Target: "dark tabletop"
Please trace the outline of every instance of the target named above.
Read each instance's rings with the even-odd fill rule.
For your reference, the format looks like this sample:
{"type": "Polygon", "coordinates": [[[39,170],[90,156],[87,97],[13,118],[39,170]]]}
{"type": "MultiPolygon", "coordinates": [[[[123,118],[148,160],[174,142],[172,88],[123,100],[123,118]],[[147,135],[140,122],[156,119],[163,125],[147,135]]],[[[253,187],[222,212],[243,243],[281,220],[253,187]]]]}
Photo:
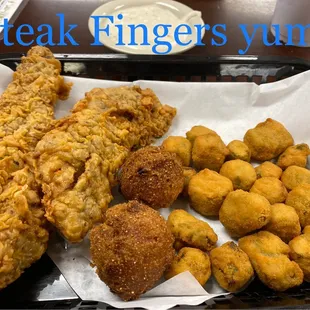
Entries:
{"type": "MultiPolygon", "coordinates": [[[[16,43],[14,46],[8,47],[4,46],[3,42],[0,42],[0,53],[17,52],[24,52],[28,50],[28,47],[19,46],[16,42],[16,27],[22,24],[30,24],[35,28],[41,24],[47,23],[52,25],[54,29],[54,40],[57,41],[59,30],[59,22],[56,13],[65,13],[65,24],[78,24],[78,28],[74,29],[72,34],[80,46],[56,46],[52,48],[53,52],[58,53],[113,53],[113,51],[102,46],[91,46],[93,39],[88,29],[88,18],[95,9],[108,0],[29,0],[29,2],[14,23],[15,28],[10,31],[9,36],[11,41],[16,43]]],[[[244,49],[247,46],[238,26],[240,24],[270,24],[275,6],[277,0],[179,0],[194,9],[202,11],[202,16],[205,23],[211,25],[222,23],[227,25],[226,35],[228,40],[226,45],[221,47],[216,47],[210,46],[212,35],[207,32],[204,38],[205,46],[196,47],[186,52],[186,54],[203,56],[232,55],[237,55],[240,48],[244,49]]],[[[255,38],[250,48],[247,53],[249,55],[268,55],[291,56],[310,59],[310,48],[305,48],[278,46],[265,47],[259,34],[255,38]]]]}

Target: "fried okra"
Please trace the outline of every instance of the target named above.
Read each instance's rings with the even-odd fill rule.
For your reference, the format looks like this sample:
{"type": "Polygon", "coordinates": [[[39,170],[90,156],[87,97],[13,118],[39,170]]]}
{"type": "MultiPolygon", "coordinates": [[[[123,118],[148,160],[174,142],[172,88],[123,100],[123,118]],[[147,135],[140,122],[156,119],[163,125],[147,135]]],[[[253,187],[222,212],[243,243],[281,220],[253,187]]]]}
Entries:
{"type": "Polygon", "coordinates": [[[260,123],[254,128],[247,131],[244,137],[244,142],[249,148],[251,152],[252,159],[261,161],[265,161],[270,160],[277,157],[289,147],[293,145],[294,141],[292,136],[282,124],[270,118],[269,118],[264,122],[260,123]]]}
{"type": "Polygon", "coordinates": [[[204,169],[191,178],[189,185],[188,191],[190,200],[190,206],[196,211],[201,214],[205,216],[218,216],[221,206],[225,198],[233,189],[233,185],[231,181],[227,178],[221,175],[214,171],[208,169],[204,169]]]}
{"type": "Polygon", "coordinates": [[[278,236],[266,231],[260,231],[260,232],[239,239],[239,246],[249,257],[253,267],[259,278],[266,286],[276,291],[284,291],[288,289],[302,284],[303,280],[303,273],[298,264],[289,259],[290,247],[281,240],[278,236]]]}
{"type": "Polygon", "coordinates": [[[198,249],[185,247],[181,249],[175,259],[165,273],[165,278],[169,279],[183,272],[188,271],[193,275],[203,287],[211,276],[211,266],[209,256],[205,253],[198,249]]]}
{"type": "Polygon", "coordinates": [[[191,130],[186,133],[186,136],[189,141],[193,144],[195,139],[199,136],[205,135],[212,134],[217,136],[217,133],[214,131],[204,126],[199,125],[191,128],[191,130]]]}
{"type": "Polygon", "coordinates": [[[294,189],[297,186],[303,184],[310,184],[310,172],[308,169],[296,166],[290,166],[284,171],[282,175],[281,180],[287,189],[290,190],[294,189]]]}
{"type": "Polygon", "coordinates": [[[177,154],[180,158],[182,160],[183,166],[190,166],[191,158],[191,152],[192,146],[189,140],[184,137],[178,136],[171,136],[169,137],[163,141],[162,146],[166,151],[177,154]]]}
{"type": "Polygon", "coordinates": [[[296,211],[299,217],[300,223],[302,228],[308,225],[310,225],[310,184],[303,184],[296,187],[290,192],[289,193],[286,200],[286,204],[294,208],[296,211]]]}
{"type": "Polygon", "coordinates": [[[231,160],[224,163],[220,170],[220,174],[230,179],[232,182],[235,190],[237,189],[241,189],[246,191],[250,190],[250,189],[256,180],[257,178],[255,170],[251,164],[247,162],[238,159],[234,160],[231,160]]]}
{"type": "Polygon", "coordinates": [[[218,135],[214,134],[207,134],[209,135],[198,136],[194,141],[192,152],[193,165],[196,169],[201,170],[207,168],[218,172],[223,164],[227,155],[230,153],[222,140],[218,135]]]}
{"type": "Polygon", "coordinates": [[[233,237],[240,237],[245,235],[251,232],[261,228],[266,225],[269,221],[271,217],[271,209],[270,204],[266,198],[262,196],[255,193],[251,193],[241,190],[237,190],[228,194],[219,212],[219,219],[220,221],[230,234],[233,237]]]}
{"type": "Polygon", "coordinates": [[[182,193],[183,196],[186,197],[188,196],[188,189],[189,183],[192,177],[197,174],[196,170],[192,168],[188,167],[183,167],[184,185],[182,193]]]}
{"type": "Polygon", "coordinates": [[[271,162],[267,161],[254,168],[257,174],[257,178],[268,177],[274,177],[280,179],[283,171],[282,170],[281,168],[271,162]]]}
{"type": "Polygon", "coordinates": [[[177,198],[183,189],[184,183],[183,170],[181,161],[177,155],[166,151],[159,147],[150,146],[140,149],[129,156],[122,168],[120,179],[120,185],[121,191],[125,198],[129,200],[137,200],[142,202],[155,209],[165,208],[170,206],[177,198]]]}
{"type": "Polygon", "coordinates": [[[94,228],[91,232],[90,236],[92,260],[97,269],[97,273],[101,280],[107,284],[112,292],[116,294],[125,301],[137,299],[142,294],[153,287],[156,283],[163,275],[165,270],[172,262],[176,253],[173,248],[174,238],[163,217],[155,210],[147,206],[136,201],[132,201],[127,203],[118,205],[107,210],[104,223],[94,228]]]}
{"type": "Polygon", "coordinates": [[[250,162],[251,157],[251,153],[249,148],[244,142],[237,140],[232,140],[227,146],[227,147],[229,151],[228,159],[230,160],[239,159],[248,162],[250,162]]]}
{"type": "Polygon", "coordinates": [[[280,237],[283,241],[287,243],[301,233],[301,229],[298,215],[294,208],[290,206],[286,205],[282,203],[278,203],[271,206],[271,218],[269,222],[263,229],[272,233],[280,237]]]}
{"type": "Polygon", "coordinates": [[[291,166],[297,166],[305,168],[307,164],[307,158],[309,154],[310,156],[310,150],[308,145],[304,143],[300,144],[288,147],[279,157],[277,163],[278,166],[284,170],[288,167],[291,166]]]}
{"type": "Polygon", "coordinates": [[[212,250],[210,254],[210,257],[212,269],[212,273],[221,287],[230,292],[236,292],[243,288],[254,276],[254,271],[250,262],[249,258],[246,253],[241,250],[234,242],[227,242],[219,247],[212,250]]]}
{"type": "Polygon", "coordinates": [[[271,177],[264,177],[255,181],[255,182],[250,190],[251,193],[256,193],[261,195],[265,197],[270,203],[271,204],[280,203],[285,201],[287,196],[287,190],[284,185],[279,179],[271,177]]]}
{"type": "MultiPolygon", "coordinates": [[[[289,243],[290,248],[291,250],[290,255],[291,259],[295,261],[299,266],[302,270],[304,274],[304,280],[308,282],[310,282],[310,235],[309,233],[305,233],[301,235],[296,237],[292,240],[289,243]]],[[[310,229],[310,226],[306,226],[309,227],[310,229]]]]}
{"type": "Polygon", "coordinates": [[[170,213],[167,223],[175,238],[175,247],[177,250],[183,247],[189,247],[198,248],[203,251],[209,251],[214,248],[217,242],[218,238],[213,229],[209,225],[209,224],[196,218],[190,214],[183,210],[179,209],[180,210],[175,210],[170,213]]]}

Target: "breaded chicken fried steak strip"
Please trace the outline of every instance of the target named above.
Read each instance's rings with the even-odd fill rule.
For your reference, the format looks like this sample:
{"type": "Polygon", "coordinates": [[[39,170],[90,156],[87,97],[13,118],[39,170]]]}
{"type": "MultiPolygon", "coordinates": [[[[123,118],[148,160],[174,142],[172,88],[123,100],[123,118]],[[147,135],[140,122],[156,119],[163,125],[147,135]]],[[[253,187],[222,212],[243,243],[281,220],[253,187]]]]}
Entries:
{"type": "Polygon", "coordinates": [[[32,152],[43,135],[52,128],[53,116],[53,108],[58,98],[65,99],[68,95],[70,88],[70,84],[65,84],[63,79],[60,75],[61,67],[60,63],[47,48],[35,47],[28,52],[27,56],[22,58],[22,62],[14,73],[12,81],[0,98],[0,290],[18,278],[24,270],[41,257],[47,248],[48,233],[44,226],[44,210],[41,206],[40,199],[40,189],[34,177],[34,168],[32,162],[32,152]]]}
{"type": "Polygon", "coordinates": [[[57,122],[56,128],[46,134],[36,147],[36,178],[41,183],[44,194],[43,202],[45,206],[47,219],[57,227],[66,239],[72,242],[80,242],[95,223],[101,221],[109,203],[112,199],[110,188],[116,184],[116,173],[132,149],[145,146],[151,143],[153,139],[161,136],[167,131],[176,113],[176,109],[161,104],[151,89],[142,90],[138,87],[117,87],[119,88],[95,89],[86,94],[85,98],[76,104],[71,115],[57,122]]]}

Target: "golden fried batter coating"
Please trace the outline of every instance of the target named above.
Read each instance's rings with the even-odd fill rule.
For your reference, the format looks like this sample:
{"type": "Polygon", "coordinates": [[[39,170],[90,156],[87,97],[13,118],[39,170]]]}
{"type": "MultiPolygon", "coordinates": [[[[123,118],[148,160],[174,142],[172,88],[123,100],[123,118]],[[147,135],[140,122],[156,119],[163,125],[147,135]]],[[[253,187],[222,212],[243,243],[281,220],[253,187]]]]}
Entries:
{"type": "Polygon", "coordinates": [[[298,264],[290,260],[289,257],[290,250],[289,246],[282,241],[278,236],[266,231],[259,231],[261,232],[239,239],[239,245],[242,250],[247,253],[254,268],[260,280],[268,287],[276,291],[284,291],[295,286],[300,285],[303,281],[303,273],[298,264]]]}
{"type": "Polygon", "coordinates": [[[257,178],[268,177],[274,177],[280,179],[283,171],[282,170],[281,168],[271,162],[267,161],[254,168],[257,174],[257,178]]]}
{"type": "Polygon", "coordinates": [[[188,167],[183,167],[184,185],[182,193],[183,196],[186,197],[188,196],[188,189],[189,183],[192,177],[197,174],[196,170],[192,168],[188,167]]]}
{"type": "Polygon", "coordinates": [[[142,294],[153,287],[162,276],[167,267],[172,263],[175,253],[173,246],[174,239],[163,217],[156,211],[147,206],[136,201],[131,202],[114,206],[107,211],[104,223],[92,229],[90,236],[91,247],[90,247],[92,259],[94,264],[97,268],[97,273],[101,280],[107,284],[112,292],[116,294],[125,301],[137,299],[142,294]]]}
{"type": "Polygon", "coordinates": [[[235,159],[239,159],[248,162],[250,162],[251,157],[251,153],[249,148],[244,142],[237,140],[232,140],[227,146],[227,147],[229,151],[228,159],[232,160],[235,159]]]}
{"type": "Polygon", "coordinates": [[[309,225],[305,227],[303,231],[303,234],[310,234],[310,225],[309,225]]]}
{"type": "Polygon", "coordinates": [[[170,266],[165,273],[165,278],[169,279],[183,272],[188,271],[193,275],[203,287],[211,276],[211,266],[209,256],[205,253],[198,249],[185,247],[181,249],[173,262],[170,266]]]}
{"type": "Polygon", "coordinates": [[[189,185],[188,191],[190,200],[190,206],[199,213],[205,216],[218,216],[221,206],[225,198],[233,189],[233,185],[231,181],[227,178],[221,175],[214,171],[208,169],[204,169],[191,178],[189,185]]]}
{"type": "Polygon", "coordinates": [[[228,291],[232,292],[236,292],[243,288],[254,276],[254,271],[250,262],[249,258],[246,253],[241,250],[234,242],[227,242],[219,247],[212,250],[210,254],[210,257],[212,269],[212,273],[221,287],[228,291]]]}
{"type": "Polygon", "coordinates": [[[167,223],[175,238],[175,247],[177,250],[183,247],[189,247],[198,248],[203,251],[209,251],[214,248],[217,242],[218,238],[214,231],[209,225],[209,224],[196,218],[190,214],[183,210],[179,209],[171,212],[168,218],[167,223]]]}
{"type": "Polygon", "coordinates": [[[286,205],[282,203],[278,203],[271,206],[271,218],[269,222],[263,229],[272,233],[280,237],[283,241],[287,243],[301,233],[301,229],[298,215],[294,208],[290,206],[286,205]]]}
{"type": "Polygon", "coordinates": [[[304,274],[304,280],[308,282],[310,282],[310,235],[309,233],[305,233],[301,235],[296,237],[292,240],[289,243],[290,248],[291,250],[290,255],[291,259],[295,261],[299,266],[302,270],[304,274]]]}
{"type": "Polygon", "coordinates": [[[216,135],[218,134],[214,131],[206,127],[199,125],[191,128],[191,130],[186,133],[186,136],[189,141],[193,144],[195,139],[199,136],[203,135],[214,134],[212,135],[216,135]]]}
{"type": "Polygon", "coordinates": [[[220,210],[219,215],[219,220],[228,231],[232,237],[240,237],[245,235],[251,232],[261,228],[266,225],[269,221],[271,217],[271,209],[270,204],[266,198],[262,196],[255,193],[251,193],[241,190],[237,190],[228,194],[220,210]]]}
{"type": "Polygon", "coordinates": [[[139,150],[132,154],[126,161],[122,168],[121,179],[120,177],[121,190],[126,199],[131,200],[135,199],[140,201],[155,209],[166,208],[170,206],[177,198],[183,189],[184,183],[183,170],[181,161],[177,155],[166,151],[159,147],[151,146],[139,150]]]}
{"type": "Polygon", "coordinates": [[[170,136],[164,140],[162,144],[162,147],[167,151],[173,153],[175,153],[181,158],[183,165],[187,167],[190,166],[192,145],[189,140],[184,137],[178,136],[170,136]]]}
{"type": "Polygon", "coordinates": [[[241,189],[246,191],[250,190],[250,189],[256,180],[257,178],[255,170],[251,164],[242,160],[238,159],[234,160],[231,160],[224,163],[220,170],[220,174],[230,179],[232,182],[235,190],[237,189],[241,189]]]}
{"type": "Polygon", "coordinates": [[[244,142],[249,148],[251,152],[252,159],[261,161],[265,161],[270,160],[278,156],[289,147],[293,145],[294,141],[291,135],[282,124],[270,118],[269,118],[264,122],[260,123],[254,128],[247,131],[244,137],[244,142]]]}
{"type": "Polygon", "coordinates": [[[256,180],[254,184],[250,190],[251,193],[256,193],[261,195],[268,199],[271,205],[272,204],[284,202],[287,196],[287,190],[284,185],[279,179],[272,177],[264,177],[257,180],[256,180]]]}
{"type": "Polygon", "coordinates": [[[300,144],[288,147],[279,157],[277,163],[278,166],[284,170],[288,167],[291,166],[297,166],[305,168],[307,163],[307,156],[310,155],[310,150],[308,145],[304,143],[303,143],[301,144],[300,144]]]}
{"type": "Polygon", "coordinates": [[[281,180],[287,189],[290,190],[294,189],[297,186],[303,184],[310,184],[310,172],[308,169],[296,166],[289,166],[283,173],[281,179],[281,180]]]}
{"type": "Polygon", "coordinates": [[[299,217],[300,223],[302,228],[308,225],[310,225],[310,184],[303,184],[294,188],[288,195],[285,203],[295,209],[299,217]]]}
{"type": "Polygon", "coordinates": [[[205,168],[213,170],[218,172],[223,164],[227,155],[230,153],[221,138],[217,135],[213,134],[207,134],[209,135],[198,136],[194,141],[192,152],[193,166],[199,170],[205,169],[205,168]]]}

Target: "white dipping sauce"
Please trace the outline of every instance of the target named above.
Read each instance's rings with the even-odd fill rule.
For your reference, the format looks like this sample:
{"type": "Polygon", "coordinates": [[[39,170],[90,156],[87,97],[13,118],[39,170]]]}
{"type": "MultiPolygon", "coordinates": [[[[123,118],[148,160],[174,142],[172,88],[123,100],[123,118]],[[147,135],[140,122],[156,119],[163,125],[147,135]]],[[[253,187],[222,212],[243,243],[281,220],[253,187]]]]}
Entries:
{"type": "MultiPolygon", "coordinates": [[[[168,9],[162,7],[155,4],[153,5],[147,5],[121,9],[117,10],[113,13],[114,19],[113,25],[110,21],[104,20],[103,19],[101,27],[103,27],[109,24],[110,26],[110,33],[109,38],[116,44],[119,40],[119,31],[114,25],[122,25],[123,31],[123,43],[129,48],[137,50],[148,50],[152,49],[152,46],[156,37],[153,32],[154,27],[159,24],[173,25],[169,27],[167,36],[159,39],[161,41],[165,41],[171,43],[172,47],[177,44],[174,39],[174,31],[177,26],[185,23],[168,9]],[[144,30],[139,27],[134,31],[135,35],[135,40],[136,46],[128,45],[131,41],[131,29],[127,26],[132,24],[135,25],[142,24],[147,27],[147,42],[151,45],[139,45],[144,42],[143,35],[144,30]],[[123,19],[120,20],[117,16],[123,14],[123,19]]],[[[166,51],[168,47],[164,46],[157,46],[157,51],[166,51]]],[[[164,31],[163,27],[160,27],[158,31],[158,35],[163,35],[164,31]]],[[[187,41],[187,35],[182,35],[181,40],[185,42],[187,41]]],[[[185,32],[185,27],[182,27],[182,32],[185,32]]]]}

